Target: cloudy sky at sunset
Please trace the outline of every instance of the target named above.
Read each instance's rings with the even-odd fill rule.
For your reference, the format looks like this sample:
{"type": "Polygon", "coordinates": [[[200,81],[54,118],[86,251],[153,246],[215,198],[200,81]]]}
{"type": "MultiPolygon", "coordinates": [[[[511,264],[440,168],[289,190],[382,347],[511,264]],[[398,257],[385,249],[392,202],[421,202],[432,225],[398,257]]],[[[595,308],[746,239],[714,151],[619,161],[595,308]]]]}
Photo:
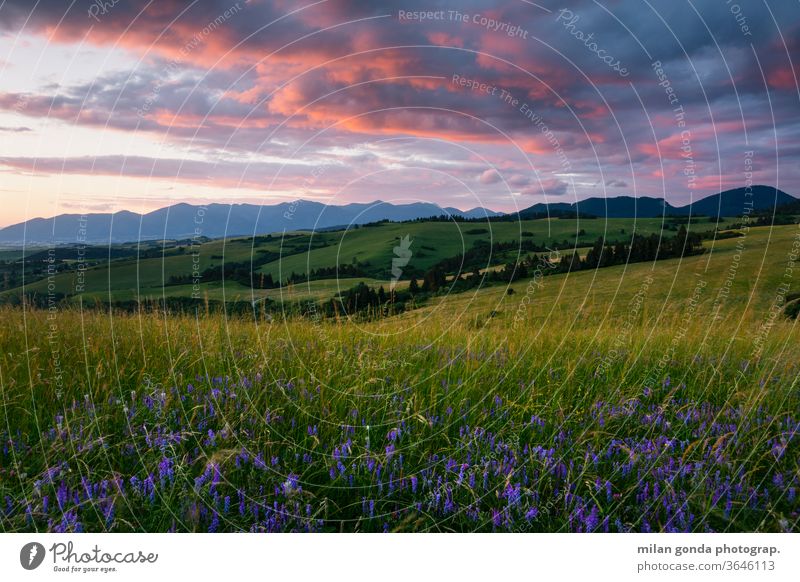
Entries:
{"type": "Polygon", "coordinates": [[[570,2],[479,1],[252,0],[248,1],[0,1],[0,194],[3,204],[0,226],[66,212],[147,211],[178,202],[279,202],[301,198],[333,203],[422,200],[465,209],[480,206],[507,211],[545,201],[571,201],[592,196],[662,196],[676,205],[747,182],[774,185],[800,196],[800,2],[606,0],[570,2]]]}

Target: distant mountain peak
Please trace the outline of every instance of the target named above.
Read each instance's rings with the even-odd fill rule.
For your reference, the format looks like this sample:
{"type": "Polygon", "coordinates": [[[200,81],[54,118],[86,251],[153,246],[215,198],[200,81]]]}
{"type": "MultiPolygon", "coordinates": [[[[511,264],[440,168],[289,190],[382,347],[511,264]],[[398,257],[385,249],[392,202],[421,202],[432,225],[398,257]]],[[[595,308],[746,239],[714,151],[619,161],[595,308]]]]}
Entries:
{"type": "Polygon", "coordinates": [[[553,213],[569,212],[611,218],[652,218],[671,215],[680,216],[696,215],[707,216],[738,216],[746,212],[749,207],[755,210],[765,210],[795,201],[794,197],[772,186],[754,185],[756,186],[735,188],[701,198],[683,206],[674,206],[662,198],[624,195],[605,198],[601,197],[592,197],[573,203],[558,202],[549,204],[539,203],[520,211],[519,215],[523,217],[553,213]]]}

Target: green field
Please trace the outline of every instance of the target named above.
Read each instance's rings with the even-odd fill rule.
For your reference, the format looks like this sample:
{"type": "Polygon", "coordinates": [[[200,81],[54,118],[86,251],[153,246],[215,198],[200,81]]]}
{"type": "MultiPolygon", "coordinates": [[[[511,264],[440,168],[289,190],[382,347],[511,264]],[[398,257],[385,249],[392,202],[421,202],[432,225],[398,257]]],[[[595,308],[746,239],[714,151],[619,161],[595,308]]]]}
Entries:
{"type": "MultiPolygon", "coordinates": [[[[661,219],[544,219],[513,222],[439,222],[381,223],[349,230],[314,233],[286,233],[263,237],[191,242],[187,241],[164,243],[160,250],[155,242],[115,246],[115,251],[129,255],[109,260],[87,261],[85,270],[77,270],[76,260],[68,260],[54,269],[51,278],[41,265],[37,274],[28,274],[25,286],[18,275],[16,285],[0,293],[0,298],[27,293],[42,297],[51,292],[88,303],[138,301],[166,297],[191,297],[194,292],[197,296],[222,301],[249,300],[267,297],[278,300],[323,299],[363,281],[373,286],[388,285],[395,247],[404,236],[410,239],[412,256],[399,283],[401,288],[408,283],[409,273],[421,274],[443,259],[462,254],[480,240],[490,244],[532,241],[542,247],[579,248],[583,252],[600,236],[611,242],[628,240],[635,233],[673,235],[674,225],[661,219]],[[292,273],[301,275],[315,269],[357,264],[363,272],[362,277],[343,274],[286,289],[258,290],[233,280],[172,283],[170,277],[190,278],[206,269],[239,263],[252,270],[255,281],[268,274],[276,281],[285,282],[292,273]],[[260,265],[259,257],[268,257],[269,261],[260,265]]],[[[492,255],[492,266],[519,259],[528,252],[511,249],[492,255]]],[[[691,227],[699,232],[712,231],[716,225],[701,219],[691,227]]],[[[20,258],[9,254],[9,260],[20,258]]],[[[47,249],[35,249],[44,254],[47,249]]]]}
{"type": "MultiPolygon", "coordinates": [[[[797,266],[800,230],[797,225],[753,228],[737,238],[707,242],[704,255],[522,279],[511,284],[433,296],[423,305],[392,317],[360,318],[258,317],[82,309],[78,302],[50,310],[1,307],[0,376],[4,448],[0,457],[0,530],[14,531],[797,531],[800,517],[800,348],[797,322],[784,316],[783,307],[800,289],[797,266]]],[[[391,262],[391,242],[416,224],[363,228],[347,234],[384,243],[343,243],[345,257],[366,246],[362,260],[391,262]]],[[[135,293],[136,277],[157,288],[163,261],[150,263],[112,265],[115,282],[124,275],[135,293]]],[[[451,245],[442,254],[452,253],[461,243],[410,233],[426,246],[451,245]]],[[[320,298],[334,291],[336,280],[311,282],[320,298]]],[[[213,253],[239,253],[237,243],[216,241],[213,253]]],[[[170,255],[163,263],[186,259],[170,255]]]]}

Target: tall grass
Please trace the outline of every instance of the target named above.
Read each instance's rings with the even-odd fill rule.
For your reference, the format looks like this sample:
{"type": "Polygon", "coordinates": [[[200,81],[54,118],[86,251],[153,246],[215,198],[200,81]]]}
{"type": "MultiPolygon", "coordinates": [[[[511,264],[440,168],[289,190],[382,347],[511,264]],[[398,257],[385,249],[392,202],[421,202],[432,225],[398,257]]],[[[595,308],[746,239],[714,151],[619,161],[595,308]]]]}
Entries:
{"type": "Polygon", "coordinates": [[[4,449],[0,487],[5,503],[4,530],[404,530],[621,531],[649,529],[790,530],[797,525],[797,341],[793,323],[778,321],[756,359],[751,342],[740,340],[741,321],[732,318],[709,329],[705,317],[686,323],[679,313],[646,315],[620,337],[621,321],[611,317],[575,324],[575,313],[556,313],[543,327],[515,326],[510,311],[453,319],[445,309],[434,307],[378,322],[259,321],[213,316],[106,313],[76,309],[54,312],[4,309],[0,337],[4,449]]]}

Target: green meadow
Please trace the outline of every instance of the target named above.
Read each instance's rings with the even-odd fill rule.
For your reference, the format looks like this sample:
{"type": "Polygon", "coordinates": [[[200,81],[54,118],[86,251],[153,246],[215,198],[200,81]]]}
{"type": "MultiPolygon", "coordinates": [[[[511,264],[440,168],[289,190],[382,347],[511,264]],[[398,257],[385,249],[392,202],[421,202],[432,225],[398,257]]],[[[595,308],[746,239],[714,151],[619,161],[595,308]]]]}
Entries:
{"type": "MultiPolygon", "coordinates": [[[[234,315],[217,312],[172,313],[92,308],[84,296],[47,309],[3,306],[0,333],[0,381],[3,446],[0,469],[1,528],[11,531],[797,531],[800,508],[795,490],[800,486],[800,333],[783,309],[800,289],[798,225],[751,228],[735,238],[705,241],[703,255],[541,276],[454,293],[443,291],[404,313],[383,317],[303,317],[287,314],[234,315]]],[[[301,272],[304,264],[351,262],[391,265],[393,242],[409,233],[416,248],[432,247],[430,260],[460,253],[461,238],[413,222],[322,234],[331,244],[304,253],[297,249],[319,235],[294,238],[295,254],[262,268],[301,272]]],[[[87,295],[109,293],[130,298],[142,292],[186,293],[178,286],[163,287],[163,273],[185,269],[189,251],[172,251],[162,258],[114,261],[87,275],[87,295]]],[[[519,231],[531,231],[543,242],[567,239],[577,232],[575,221],[532,221],[530,225],[498,224],[495,239],[519,240],[519,231]]],[[[251,257],[253,242],[230,240],[202,244],[202,261],[251,257]]],[[[587,247],[601,231],[630,231],[630,221],[581,221],[587,247]]],[[[330,298],[341,281],[305,282],[311,297],[330,298]]],[[[230,288],[209,284],[208,295],[229,296],[230,288]]],[[[660,232],[660,222],[639,221],[635,227],[660,232]]],[[[281,251],[279,240],[257,243],[266,250],[281,251]]],[[[265,290],[277,298],[292,288],[265,290]]]]}
{"type": "MultiPolygon", "coordinates": [[[[478,241],[497,243],[532,241],[543,247],[556,246],[586,248],[601,236],[610,241],[629,239],[633,233],[646,235],[661,233],[665,225],[661,219],[551,219],[513,222],[474,223],[440,222],[383,223],[348,230],[314,233],[295,232],[256,237],[165,244],[159,249],[157,243],[149,242],[140,250],[133,245],[123,245],[131,253],[125,257],[90,261],[84,271],[57,269],[49,280],[44,272],[23,286],[26,293],[44,295],[50,291],[70,297],[82,296],[84,301],[128,301],[167,297],[190,297],[196,290],[204,297],[219,300],[249,300],[255,298],[321,298],[329,291],[337,291],[363,281],[373,286],[386,285],[390,279],[394,247],[407,235],[411,241],[412,256],[408,267],[421,273],[443,259],[455,256],[469,249],[478,241]],[[195,290],[191,284],[170,284],[170,276],[190,277],[207,269],[236,263],[249,265],[254,262],[254,278],[269,274],[277,281],[285,281],[292,273],[304,274],[316,268],[358,264],[369,276],[355,277],[344,275],[287,290],[254,290],[235,281],[200,282],[195,290]],[[270,259],[262,265],[258,259],[263,256],[270,259]]],[[[511,250],[493,258],[498,262],[520,258],[520,251],[511,250]]],[[[697,230],[713,230],[715,225],[703,222],[696,225],[697,230]]],[[[5,296],[17,294],[23,290],[21,285],[0,294],[5,296]]]]}

